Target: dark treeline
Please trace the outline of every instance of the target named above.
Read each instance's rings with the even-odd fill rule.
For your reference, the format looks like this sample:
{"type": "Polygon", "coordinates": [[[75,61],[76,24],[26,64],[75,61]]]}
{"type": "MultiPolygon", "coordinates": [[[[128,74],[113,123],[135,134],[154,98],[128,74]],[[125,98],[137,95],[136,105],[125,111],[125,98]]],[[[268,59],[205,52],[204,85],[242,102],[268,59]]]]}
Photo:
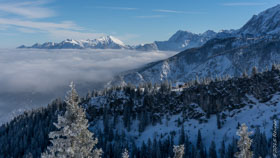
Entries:
{"type": "Polygon", "coordinates": [[[41,153],[45,150],[50,143],[48,139],[48,133],[56,129],[53,123],[57,121],[57,115],[62,114],[65,109],[65,105],[61,100],[56,100],[45,108],[40,108],[36,110],[25,112],[21,115],[20,115],[15,118],[10,122],[1,126],[0,129],[0,158],[6,158],[29,157],[31,154],[34,157],[40,157],[41,153]]]}
{"type": "MultiPolygon", "coordinates": [[[[237,141],[233,136],[232,140],[225,140],[222,142],[217,142],[213,141],[210,146],[205,146],[202,140],[203,135],[198,131],[196,142],[191,142],[184,129],[183,123],[189,119],[196,119],[203,123],[207,123],[207,118],[211,115],[217,115],[217,130],[223,127],[223,121],[227,116],[221,112],[226,109],[231,110],[247,106],[241,101],[248,100],[247,95],[251,95],[263,102],[268,101],[273,95],[280,90],[280,84],[279,80],[280,72],[277,66],[274,65],[272,70],[258,73],[255,67],[251,77],[244,73],[241,77],[231,78],[226,77],[213,79],[209,78],[205,79],[197,79],[185,84],[182,91],[173,91],[170,83],[166,82],[159,85],[145,84],[136,87],[132,85],[128,85],[124,87],[113,87],[100,92],[90,92],[85,98],[81,98],[81,104],[86,110],[91,129],[95,134],[99,141],[97,147],[102,148],[104,152],[103,157],[120,157],[124,149],[127,148],[131,157],[141,158],[158,157],[166,158],[174,156],[172,150],[174,144],[185,144],[185,153],[184,157],[188,158],[207,157],[213,157],[232,158],[237,150],[237,141]],[[165,136],[161,135],[147,140],[140,145],[136,145],[136,138],[128,137],[127,132],[131,131],[133,122],[138,122],[137,131],[140,135],[147,126],[153,126],[157,124],[164,124],[163,120],[168,120],[171,116],[176,114],[181,114],[181,116],[176,122],[177,127],[182,129],[180,133],[174,131],[165,136]],[[125,128],[121,130],[115,127],[121,123],[125,128]],[[179,142],[174,142],[174,136],[179,134],[179,142]],[[95,126],[99,120],[102,122],[102,128],[95,126]],[[204,111],[197,110],[200,106],[204,111]],[[218,150],[217,146],[222,146],[218,150]]],[[[63,113],[65,109],[65,103],[58,99],[46,107],[27,112],[15,118],[10,122],[0,127],[0,158],[19,157],[40,157],[40,155],[50,143],[48,137],[49,132],[55,130],[53,123],[57,121],[57,115],[63,113]]],[[[255,157],[271,155],[271,138],[266,138],[266,135],[257,128],[255,133],[252,137],[254,141],[252,147],[255,157]]],[[[279,131],[276,139],[280,140],[279,131]]]]}

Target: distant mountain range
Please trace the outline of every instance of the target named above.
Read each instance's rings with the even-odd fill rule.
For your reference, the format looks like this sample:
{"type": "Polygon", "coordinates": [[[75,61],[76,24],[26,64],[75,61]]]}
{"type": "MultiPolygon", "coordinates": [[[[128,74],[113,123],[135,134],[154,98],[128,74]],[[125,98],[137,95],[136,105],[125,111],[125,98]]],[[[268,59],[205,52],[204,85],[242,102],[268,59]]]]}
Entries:
{"type": "Polygon", "coordinates": [[[156,41],[152,43],[136,45],[136,46],[125,45],[122,41],[112,36],[107,36],[101,37],[97,39],[91,40],[90,39],[86,40],[79,40],[67,39],[59,43],[48,42],[41,44],[37,43],[31,46],[27,46],[23,45],[17,48],[24,48],[47,49],[124,49],[144,51],[181,51],[187,49],[202,46],[206,42],[211,39],[215,37],[227,37],[231,35],[234,30],[229,31],[225,30],[221,31],[222,32],[217,33],[211,30],[209,30],[201,34],[197,34],[186,31],[179,30],[172,36],[166,41],[156,41]]]}
{"type": "Polygon", "coordinates": [[[217,33],[213,31],[209,30],[201,34],[196,34],[186,31],[178,31],[166,41],[156,41],[152,43],[133,46],[126,45],[119,40],[111,36],[104,37],[93,40],[66,40],[59,43],[52,43],[36,44],[30,47],[22,46],[18,48],[60,49],[68,48],[75,49],[93,48],[94,49],[128,49],[146,51],[156,50],[165,51],[183,51],[176,55],[165,60],[151,63],[140,68],[121,73],[115,77],[112,81],[108,83],[108,86],[115,85],[125,85],[129,83],[136,84],[147,82],[158,83],[167,80],[174,82],[184,82],[196,78],[196,76],[200,78],[221,76],[226,75],[238,76],[244,71],[250,72],[251,68],[256,65],[259,69],[263,69],[267,66],[271,66],[274,62],[279,64],[280,58],[280,4],[253,16],[244,26],[236,30],[224,30],[217,33]]]}
{"type": "MultiPolygon", "coordinates": [[[[155,83],[159,83],[166,80],[174,82],[184,82],[195,79],[196,77],[201,78],[209,77],[214,78],[225,75],[238,76],[245,70],[249,73],[254,65],[260,69],[258,70],[265,69],[267,65],[269,67],[274,63],[279,63],[280,59],[280,4],[257,15],[255,15],[242,27],[240,29],[228,32],[223,36],[210,32],[202,34],[205,38],[205,42],[201,42],[201,47],[195,42],[198,45],[188,43],[197,48],[188,49],[179,53],[174,56],[164,60],[148,64],[141,68],[122,73],[115,77],[107,86],[116,85],[125,85],[129,83],[139,85],[137,84],[148,82],[155,83]]],[[[176,41],[176,39],[181,39],[184,37],[178,32],[167,41],[176,41]]],[[[182,34],[187,35],[183,31],[182,34]]],[[[165,44],[167,46],[171,45],[165,44]]]]}
{"type": "Polygon", "coordinates": [[[67,39],[59,43],[50,42],[42,43],[44,44],[39,44],[37,43],[31,46],[25,46],[23,45],[17,48],[28,48],[47,49],[83,49],[87,48],[98,49],[129,49],[129,46],[126,46],[123,42],[116,38],[112,36],[105,36],[97,39],[91,40],[79,40],[67,39]]]}

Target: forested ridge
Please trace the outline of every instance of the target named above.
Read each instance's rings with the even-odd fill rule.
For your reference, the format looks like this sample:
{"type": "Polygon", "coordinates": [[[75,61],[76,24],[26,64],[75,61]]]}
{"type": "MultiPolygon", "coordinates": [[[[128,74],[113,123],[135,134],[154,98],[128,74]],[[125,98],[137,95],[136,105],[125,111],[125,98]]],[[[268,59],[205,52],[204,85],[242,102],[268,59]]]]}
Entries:
{"type": "MultiPolygon", "coordinates": [[[[95,91],[91,92],[85,97],[81,98],[80,106],[84,107],[90,124],[89,129],[94,132],[99,141],[97,147],[102,149],[104,153],[102,157],[120,157],[125,148],[128,149],[130,157],[173,157],[173,144],[184,144],[185,148],[185,152],[184,157],[222,157],[231,158],[238,151],[237,146],[237,140],[235,137],[219,142],[214,141],[208,146],[204,144],[200,129],[193,129],[197,134],[195,141],[191,141],[190,137],[185,130],[184,123],[192,119],[198,120],[201,123],[207,123],[208,119],[213,115],[217,116],[217,122],[215,125],[217,130],[222,129],[229,115],[224,111],[233,111],[248,106],[255,106],[248,96],[252,96],[264,103],[270,101],[274,95],[280,91],[279,69],[277,65],[273,65],[272,69],[258,72],[256,67],[249,76],[245,71],[240,77],[222,77],[198,79],[187,83],[181,87],[172,87],[170,83],[164,81],[161,85],[144,84],[137,87],[130,85],[123,87],[114,87],[100,91],[95,91]],[[171,132],[166,135],[158,135],[146,140],[139,144],[138,137],[130,137],[129,132],[138,133],[139,137],[148,127],[152,127],[160,124],[168,126],[168,121],[175,115],[179,116],[175,123],[180,132],[171,132]]],[[[34,157],[40,157],[41,153],[45,151],[46,147],[50,145],[48,134],[56,129],[53,124],[57,119],[58,114],[62,115],[64,113],[66,104],[61,99],[57,99],[46,107],[26,112],[16,117],[10,122],[0,127],[0,157],[29,157],[31,154],[34,157]]],[[[253,138],[252,150],[254,153],[254,157],[272,155],[272,143],[271,139],[272,135],[268,136],[256,126],[253,138]]],[[[277,138],[279,141],[280,134],[279,128],[277,138]]],[[[277,119],[276,115],[270,117],[277,119]]],[[[236,125],[232,125],[234,129],[236,125]]]]}

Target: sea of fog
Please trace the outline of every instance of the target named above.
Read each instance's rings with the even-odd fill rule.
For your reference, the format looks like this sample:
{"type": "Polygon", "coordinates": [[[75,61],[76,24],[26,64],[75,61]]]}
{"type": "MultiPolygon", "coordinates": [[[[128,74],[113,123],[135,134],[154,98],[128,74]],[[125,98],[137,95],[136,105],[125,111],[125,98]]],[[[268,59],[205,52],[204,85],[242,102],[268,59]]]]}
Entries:
{"type": "Polygon", "coordinates": [[[83,95],[90,90],[103,88],[106,83],[116,74],[121,72],[139,67],[147,63],[167,58],[175,54],[175,52],[145,52],[125,50],[49,50],[27,49],[0,49],[0,124],[6,122],[23,111],[42,106],[45,106],[54,99],[59,97],[64,99],[65,92],[69,89],[68,85],[72,80],[76,85],[77,89],[80,94],[83,95]]]}

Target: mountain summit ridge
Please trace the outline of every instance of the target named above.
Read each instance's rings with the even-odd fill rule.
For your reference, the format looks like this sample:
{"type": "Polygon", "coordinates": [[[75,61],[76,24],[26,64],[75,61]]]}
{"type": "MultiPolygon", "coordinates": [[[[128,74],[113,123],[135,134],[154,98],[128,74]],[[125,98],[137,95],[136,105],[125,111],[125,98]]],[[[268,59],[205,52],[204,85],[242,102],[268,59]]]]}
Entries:
{"type": "Polygon", "coordinates": [[[238,30],[238,33],[241,34],[249,34],[257,36],[267,34],[279,34],[280,32],[280,4],[277,5],[262,12],[257,15],[255,15],[242,27],[238,30]]]}
{"type": "Polygon", "coordinates": [[[46,42],[42,44],[37,43],[31,46],[22,45],[16,48],[25,48],[48,49],[88,49],[86,48],[95,49],[126,49],[142,51],[181,51],[190,48],[198,47],[202,45],[207,41],[215,37],[218,33],[211,30],[207,30],[206,32],[197,34],[187,31],[179,30],[174,34],[166,41],[156,41],[152,43],[141,44],[133,46],[131,45],[127,45],[123,42],[117,38],[109,35],[100,37],[92,40],[90,39],[85,40],[81,40],[67,39],[59,43],[51,42],[46,42]]]}
{"type": "MultiPolygon", "coordinates": [[[[173,82],[184,82],[198,78],[205,78],[209,77],[214,78],[217,76],[226,76],[224,75],[239,76],[244,71],[251,72],[252,67],[256,66],[260,68],[264,68],[267,66],[271,66],[274,62],[278,63],[280,59],[280,39],[280,5],[265,10],[259,14],[252,17],[244,26],[237,30],[225,30],[219,33],[213,38],[206,41],[202,46],[189,49],[183,51],[170,58],[149,64],[146,65],[141,68],[125,72],[114,78],[107,86],[116,85],[125,85],[129,83],[137,85],[147,82],[156,83],[163,82],[167,80],[173,82]]],[[[180,32],[170,39],[174,40],[181,37],[180,32]]],[[[187,35],[192,35],[188,32],[186,32],[187,35]]]]}
{"type": "Polygon", "coordinates": [[[203,33],[193,33],[189,31],[179,30],[174,34],[166,41],[155,41],[151,43],[141,44],[133,46],[131,45],[127,45],[123,42],[115,37],[111,36],[104,36],[96,39],[90,40],[72,40],[68,39],[61,42],[60,43],[48,42],[41,44],[37,43],[31,46],[27,46],[23,45],[16,48],[26,48],[49,49],[83,49],[87,48],[96,49],[126,49],[144,51],[181,51],[192,48],[199,47],[206,43],[209,40],[216,38],[223,38],[241,36],[248,35],[255,36],[260,36],[270,34],[280,34],[280,4],[277,5],[262,12],[257,15],[252,16],[252,18],[244,25],[240,29],[234,30],[223,30],[216,32],[212,30],[208,30],[203,33]]]}
{"type": "Polygon", "coordinates": [[[87,48],[98,49],[127,49],[128,47],[120,40],[112,36],[102,36],[102,37],[95,39],[91,40],[89,39],[85,40],[81,40],[67,39],[59,43],[50,42],[42,43],[44,44],[39,44],[37,43],[31,46],[25,46],[23,45],[17,48],[28,48],[47,49],[83,49],[87,48]]]}

